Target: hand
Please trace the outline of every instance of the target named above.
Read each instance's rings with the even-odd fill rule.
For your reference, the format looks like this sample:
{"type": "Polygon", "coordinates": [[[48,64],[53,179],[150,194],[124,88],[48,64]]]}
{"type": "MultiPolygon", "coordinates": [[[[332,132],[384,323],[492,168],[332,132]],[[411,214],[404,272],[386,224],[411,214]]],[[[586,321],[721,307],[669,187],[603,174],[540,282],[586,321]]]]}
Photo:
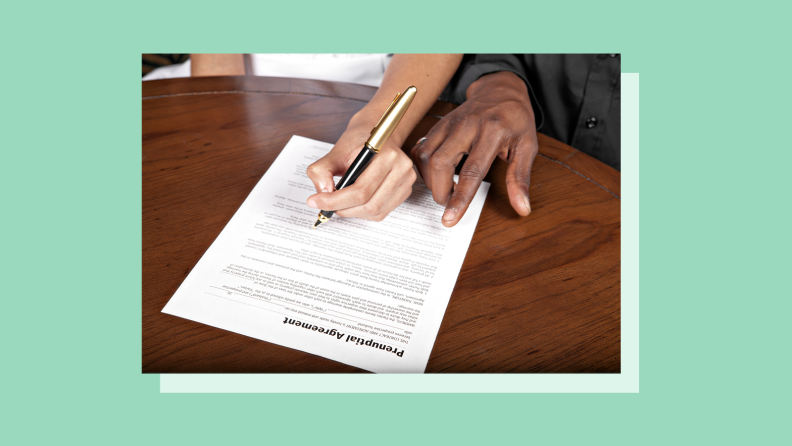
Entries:
{"type": "Polygon", "coordinates": [[[530,215],[529,190],[531,167],[538,150],[534,115],[526,85],[518,76],[510,72],[499,72],[483,76],[471,84],[466,93],[467,100],[434,126],[423,141],[418,143],[410,152],[436,203],[447,206],[441,221],[444,226],[451,227],[458,223],[463,216],[496,156],[510,163],[506,173],[507,189],[511,205],[520,216],[530,215]],[[455,168],[465,154],[469,155],[459,174],[459,185],[453,182],[455,168]]]}
{"type": "Polygon", "coordinates": [[[323,210],[335,210],[337,215],[344,217],[356,217],[368,220],[381,221],[411,195],[413,184],[417,177],[410,159],[391,138],[374,158],[354,184],[338,191],[334,191],[333,175],[340,176],[344,174],[361,150],[379,116],[373,122],[363,119],[354,120],[329,153],[308,167],[307,174],[314,184],[318,193],[308,198],[307,203],[310,207],[323,210]]]}
{"type": "Polygon", "coordinates": [[[393,56],[384,75],[381,85],[370,102],[353,117],[347,129],[329,154],[308,167],[307,174],[314,184],[318,193],[308,198],[307,205],[318,209],[335,211],[339,216],[360,218],[380,221],[411,195],[413,184],[417,176],[411,160],[400,148],[407,137],[433,104],[455,72],[462,58],[460,54],[398,54],[393,56]],[[333,175],[340,176],[344,174],[359,153],[374,127],[393,100],[395,94],[402,91],[409,85],[417,86],[418,92],[409,108],[388,141],[353,185],[334,192],[333,175]]]}

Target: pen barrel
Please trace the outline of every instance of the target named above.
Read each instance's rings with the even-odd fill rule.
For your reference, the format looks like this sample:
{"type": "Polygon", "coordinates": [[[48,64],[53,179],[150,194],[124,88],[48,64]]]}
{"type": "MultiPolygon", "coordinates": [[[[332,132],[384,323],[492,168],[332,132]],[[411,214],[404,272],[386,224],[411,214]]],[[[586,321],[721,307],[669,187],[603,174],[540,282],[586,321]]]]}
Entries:
{"type": "MultiPolygon", "coordinates": [[[[340,190],[346,187],[351,186],[362,173],[377,153],[371,149],[368,145],[364,145],[364,146],[347,171],[334,188],[340,190]]],[[[335,211],[330,211],[323,210],[319,213],[324,217],[331,218],[335,211]]]]}
{"type": "Polygon", "coordinates": [[[358,155],[352,163],[347,171],[337,184],[335,188],[339,190],[352,185],[362,173],[374,157],[377,154],[366,145],[365,145],[358,155]]]}

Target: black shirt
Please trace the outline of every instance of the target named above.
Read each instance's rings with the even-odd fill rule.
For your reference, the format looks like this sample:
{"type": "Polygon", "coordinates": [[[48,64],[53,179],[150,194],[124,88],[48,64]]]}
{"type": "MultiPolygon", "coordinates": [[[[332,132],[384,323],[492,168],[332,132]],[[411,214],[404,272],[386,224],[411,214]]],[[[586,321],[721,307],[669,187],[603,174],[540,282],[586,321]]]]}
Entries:
{"type": "Polygon", "coordinates": [[[594,157],[620,171],[620,58],[617,54],[466,54],[460,66],[440,98],[458,105],[465,101],[467,87],[481,76],[499,71],[510,71],[521,77],[527,84],[536,120],[537,130],[594,157]]]}

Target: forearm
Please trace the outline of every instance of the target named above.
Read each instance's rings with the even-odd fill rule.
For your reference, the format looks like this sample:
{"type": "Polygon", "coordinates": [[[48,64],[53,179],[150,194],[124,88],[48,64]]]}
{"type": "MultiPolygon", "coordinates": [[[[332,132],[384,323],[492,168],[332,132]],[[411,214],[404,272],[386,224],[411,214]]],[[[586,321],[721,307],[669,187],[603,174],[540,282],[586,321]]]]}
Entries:
{"type": "Polygon", "coordinates": [[[350,122],[350,127],[358,125],[373,127],[390,104],[396,94],[404,91],[408,86],[413,85],[417,88],[418,92],[409,109],[390,138],[396,145],[401,146],[414,128],[435,102],[457,69],[462,58],[462,54],[397,54],[393,58],[387,68],[382,84],[373,98],[363,109],[354,116],[350,122]]]}
{"type": "Polygon", "coordinates": [[[241,76],[245,75],[244,59],[242,54],[191,54],[191,76],[195,77],[204,76],[241,76]]]}

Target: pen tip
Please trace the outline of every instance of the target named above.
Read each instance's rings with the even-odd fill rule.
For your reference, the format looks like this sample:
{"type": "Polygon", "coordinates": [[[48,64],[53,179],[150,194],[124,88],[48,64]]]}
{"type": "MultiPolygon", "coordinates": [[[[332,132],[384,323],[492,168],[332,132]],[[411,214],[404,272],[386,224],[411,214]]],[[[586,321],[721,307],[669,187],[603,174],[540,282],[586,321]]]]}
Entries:
{"type": "Polygon", "coordinates": [[[321,220],[317,220],[313,226],[312,229],[316,229],[321,223],[321,220]]]}

